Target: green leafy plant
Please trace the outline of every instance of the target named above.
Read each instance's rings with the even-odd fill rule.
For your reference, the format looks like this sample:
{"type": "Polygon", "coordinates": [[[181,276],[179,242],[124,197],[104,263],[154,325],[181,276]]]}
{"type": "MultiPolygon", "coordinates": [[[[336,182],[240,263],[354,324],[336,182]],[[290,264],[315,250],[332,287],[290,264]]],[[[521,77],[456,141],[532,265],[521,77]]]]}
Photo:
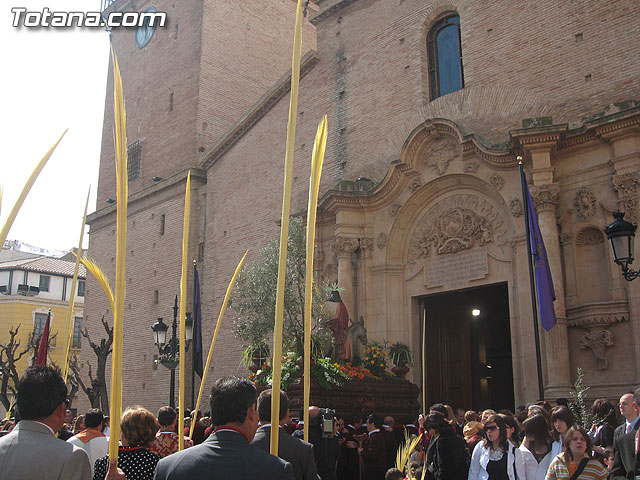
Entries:
{"type": "Polygon", "coordinates": [[[396,342],[390,346],[388,351],[389,357],[395,366],[399,367],[403,367],[405,366],[410,367],[414,367],[413,356],[411,350],[408,345],[400,342],[396,342]]]}
{"type": "Polygon", "coordinates": [[[243,352],[242,357],[242,363],[248,368],[256,364],[261,365],[267,361],[269,357],[270,353],[270,349],[268,345],[265,340],[261,340],[257,343],[248,345],[243,352]],[[255,362],[256,358],[260,361],[255,362]]]}
{"type": "MultiPolygon", "coordinates": [[[[246,345],[259,344],[273,331],[275,312],[279,244],[279,240],[275,239],[260,251],[261,259],[242,269],[237,279],[231,305],[234,312],[233,330],[236,337],[246,345]]],[[[301,355],[303,353],[305,292],[305,268],[306,262],[305,227],[301,218],[290,219],[285,285],[283,350],[291,350],[301,355]]],[[[325,295],[323,293],[325,289],[315,285],[313,289],[312,334],[318,344],[326,345],[330,344],[330,332],[325,323],[322,313],[325,295]]]]}
{"type": "Polygon", "coordinates": [[[340,366],[335,364],[328,358],[319,358],[315,360],[315,364],[311,368],[311,374],[314,379],[322,388],[327,389],[342,385],[351,378],[347,372],[343,371],[340,366]]]}
{"type": "Polygon", "coordinates": [[[590,409],[587,405],[586,396],[589,386],[584,385],[584,375],[582,369],[578,366],[574,386],[574,390],[570,392],[571,400],[569,403],[569,407],[576,419],[576,422],[586,430],[589,431],[594,423],[594,419],[590,409]]]}
{"type": "MultiPolygon", "coordinates": [[[[301,374],[301,368],[298,364],[299,356],[293,352],[289,352],[282,356],[281,373],[281,388],[286,391],[289,387],[301,374]]],[[[260,369],[250,375],[249,379],[253,381],[257,385],[268,386],[272,386],[272,375],[273,373],[271,360],[267,360],[261,369],[260,369]]]]}

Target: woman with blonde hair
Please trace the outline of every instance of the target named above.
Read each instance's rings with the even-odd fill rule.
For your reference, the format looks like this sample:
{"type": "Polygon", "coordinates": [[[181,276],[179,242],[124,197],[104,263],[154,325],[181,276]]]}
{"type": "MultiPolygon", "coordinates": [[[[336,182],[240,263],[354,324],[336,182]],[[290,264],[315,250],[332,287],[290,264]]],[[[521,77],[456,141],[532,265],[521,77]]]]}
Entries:
{"type": "Polygon", "coordinates": [[[548,470],[545,480],[606,480],[608,476],[608,472],[602,464],[591,456],[591,441],[586,431],[581,427],[576,425],[570,428],[564,438],[564,451],[555,457],[548,470]]]}
{"type": "MultiPolygon", "coordinates": [[[[158,427],[157,419],[151,412],[140,406],[129,408],[123,413],[120,421],[121,435],[121,444],[118,455],[118,467],[122,469],[126,476],[127,480],[153,480],[157,463],[162,458],[158,454],[151,452],[148,448],[155,438],[158,427]]],[[[105,456],[96,461],[93,480],[104,480],[107,472],[109,456],[105,456]]]]}
{"type": "Polygon", "coordinates": [[[73,435],[75,435],[82,431],[86,429],[85,420],[85,415],[79,415],[74,422],[73,435]]]}

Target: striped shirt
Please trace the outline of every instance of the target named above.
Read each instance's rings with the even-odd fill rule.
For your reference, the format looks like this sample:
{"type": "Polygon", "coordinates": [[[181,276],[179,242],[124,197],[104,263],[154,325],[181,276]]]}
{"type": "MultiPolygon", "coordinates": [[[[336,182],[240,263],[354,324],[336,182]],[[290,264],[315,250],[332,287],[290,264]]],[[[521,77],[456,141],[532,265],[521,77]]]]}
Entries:
{"type": "MultiPolygon", "coordinates": [[[[561,453],[551,462],[545,480],[568,480],[571,476],[569,469],[568,463],[564,458],[564,453],[561,453]]],[[[608,472],[600,462],[592,458],[590,458],[583,471],[578,478],[580,480],[606,480],[608,476],[608,472]]]]}

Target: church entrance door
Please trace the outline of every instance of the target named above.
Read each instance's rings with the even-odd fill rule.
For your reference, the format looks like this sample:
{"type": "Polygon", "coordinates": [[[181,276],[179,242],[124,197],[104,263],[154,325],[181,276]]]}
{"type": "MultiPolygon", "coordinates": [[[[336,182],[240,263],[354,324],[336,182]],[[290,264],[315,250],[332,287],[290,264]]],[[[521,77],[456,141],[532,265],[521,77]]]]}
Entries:
{"type": "Polygon", "coordinates": [[[475,409],[493,408],[497,410],[506,408],[514,410],[514,394],[507,282],[491,285],[420,297],[420,324],[426,316],[426,338],[423,347],[426,354],[426,371],[427,401],[428,405],[439,402],[449,404],[454,408],[475,409]]]}

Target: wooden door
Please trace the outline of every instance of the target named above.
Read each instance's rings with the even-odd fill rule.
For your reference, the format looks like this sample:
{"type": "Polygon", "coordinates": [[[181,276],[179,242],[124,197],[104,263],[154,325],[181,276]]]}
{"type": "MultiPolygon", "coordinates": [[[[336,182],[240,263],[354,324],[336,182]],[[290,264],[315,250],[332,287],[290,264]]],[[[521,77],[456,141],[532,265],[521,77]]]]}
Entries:
{"type": "Polygon", "coordinates": [[[473,405],[472,390],[471,361],[469,335],[469,322],[461,310],[449,302],[435,301],[427,305],[426,339],[427,377],[427,398],[428,406],[438,402],[450,405],[454,408],[470,409],[473,405]]]}

